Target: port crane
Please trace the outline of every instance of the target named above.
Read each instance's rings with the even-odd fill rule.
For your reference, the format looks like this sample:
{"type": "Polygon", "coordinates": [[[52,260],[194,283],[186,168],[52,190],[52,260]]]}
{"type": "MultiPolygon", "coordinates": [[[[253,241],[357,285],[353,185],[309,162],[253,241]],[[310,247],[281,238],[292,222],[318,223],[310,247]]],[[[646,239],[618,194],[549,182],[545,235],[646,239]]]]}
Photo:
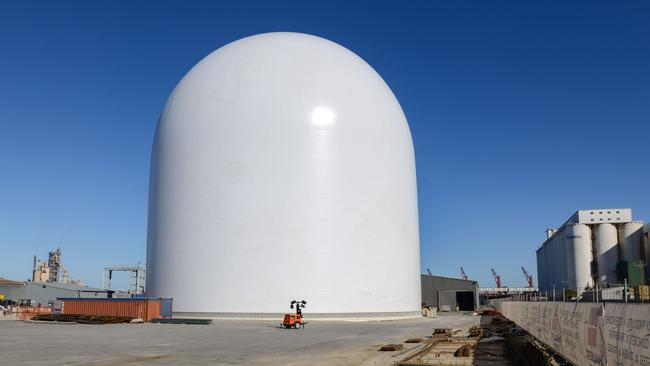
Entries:
{"type": "Polygon", "coordinates": [[[492,274],[497,286],[497,288],[501,288],[502,287],[501,276],[497,274],[493,268],[491,270],[492,274]]]}
{"type": "Polygon", "coordinates": [[[468,277],[465,272],[463,268],[464,267],[460,267],[461,277],[464,280],[468,280],[468,277]]]}
{"type": "Polygon", "coordinates": [[[528,285],[531,288],[535,287],[534,286],[533,276],[529,274],[523,266],[522,265],[521,269],[528,285]]]}

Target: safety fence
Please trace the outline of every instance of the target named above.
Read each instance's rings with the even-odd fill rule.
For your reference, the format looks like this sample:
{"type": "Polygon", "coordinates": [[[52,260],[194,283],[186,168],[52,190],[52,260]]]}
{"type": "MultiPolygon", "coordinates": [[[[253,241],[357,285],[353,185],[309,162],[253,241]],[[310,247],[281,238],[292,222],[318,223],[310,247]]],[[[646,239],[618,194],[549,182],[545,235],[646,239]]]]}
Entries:
{"type": "Polygon", "coordinates": [[[603,304],[599,303],[537,302],[523,302],[495,301],[494,306],[502,315],[514,322],[533,336],[576,365],[613,365],[620,366],[637,365],[650,366],[650,305],[614,303],[603,304]]]}

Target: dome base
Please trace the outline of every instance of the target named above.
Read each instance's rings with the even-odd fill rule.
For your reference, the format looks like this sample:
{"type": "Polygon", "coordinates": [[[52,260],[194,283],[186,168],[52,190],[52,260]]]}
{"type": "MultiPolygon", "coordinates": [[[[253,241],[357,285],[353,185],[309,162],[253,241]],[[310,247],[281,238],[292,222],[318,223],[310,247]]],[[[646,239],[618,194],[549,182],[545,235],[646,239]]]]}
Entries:
{"type": "MultiPolygon", "coordinates": [[[[423,317],[420,311],[406,311],[404,312],[375,312],[353,313],[315,313],[303,312],[306,321],[373,321],[396,320],[419,318],[423,317]]],[[[285,313],[236,313],[232,312],[228,313],[224,312],[173,312],[173,317],[184,318],[198,318],[220,320],[282,320],[285,313]]]]}

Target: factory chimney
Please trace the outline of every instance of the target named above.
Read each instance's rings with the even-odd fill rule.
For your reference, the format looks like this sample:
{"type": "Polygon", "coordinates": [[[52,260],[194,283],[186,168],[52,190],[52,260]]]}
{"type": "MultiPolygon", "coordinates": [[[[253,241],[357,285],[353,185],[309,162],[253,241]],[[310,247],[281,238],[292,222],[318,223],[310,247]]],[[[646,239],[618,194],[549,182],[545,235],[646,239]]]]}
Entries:
{"type": "Polygon", "coordinates": [[[37,257],[35,254],[33,257],[33,263],[32,278],[32,282],[36,282],[36,278],[37,264],[37,257]]]}

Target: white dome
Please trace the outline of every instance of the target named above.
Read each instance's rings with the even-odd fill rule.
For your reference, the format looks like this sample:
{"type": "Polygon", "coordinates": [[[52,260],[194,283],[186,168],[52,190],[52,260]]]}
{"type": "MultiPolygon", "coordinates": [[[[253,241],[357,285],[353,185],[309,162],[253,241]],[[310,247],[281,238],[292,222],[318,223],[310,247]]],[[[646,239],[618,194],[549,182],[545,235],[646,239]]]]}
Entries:
{"type": "Polygon", "coordinates": [[[222,47],[203,59],[181,80],[169,98],[160,119],[153,147],[150,186],[147,267],[147,295],[173,298],[174,312],[237,313],[286,313],[291,299],[308,300],[305,313],[362,315],[413,314],[420,309],[419,242],[415,162],[410,131],[400,105],[385,82],[367,63],[350,51],[328,40],[299,33],[270,33],[245,38],[222,47]]]}

